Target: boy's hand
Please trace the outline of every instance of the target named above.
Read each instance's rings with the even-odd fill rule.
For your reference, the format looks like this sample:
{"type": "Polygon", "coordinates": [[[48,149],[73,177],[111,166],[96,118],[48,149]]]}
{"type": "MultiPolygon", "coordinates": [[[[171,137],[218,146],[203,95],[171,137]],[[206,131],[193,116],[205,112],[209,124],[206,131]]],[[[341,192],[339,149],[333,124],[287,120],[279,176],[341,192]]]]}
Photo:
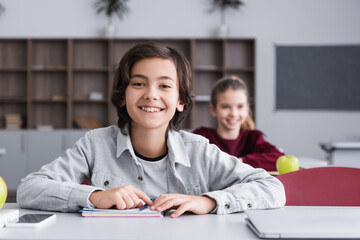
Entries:
{"type": "Polygon", "coordinates": [[[158,197],[151,206],[151,210],[162,211],[173,209],[177,209],[173,214],[172,212],[171,217],[174,218],[179,216],[185,212],[190,211],[196,214],[207,214],[213,210],[216,206],[216,202],[214,199],[204,196],[195,196],[179,194],[165,194],[158,197]]]}
{"type": "Polygon", "coordinates": [[[141,199],[150,206],[153,204],[150,198],[143,192],[129,185],[130,186],[126,186],[108,190],[102,191],[96,191],[92,193],[89,198],[90,202],[97,208],[107,209],[114,206],[118,209],[122,210],[124,209],[128,209],[137,207],[141,207],[143,205],[140,200],[141,199]]]}

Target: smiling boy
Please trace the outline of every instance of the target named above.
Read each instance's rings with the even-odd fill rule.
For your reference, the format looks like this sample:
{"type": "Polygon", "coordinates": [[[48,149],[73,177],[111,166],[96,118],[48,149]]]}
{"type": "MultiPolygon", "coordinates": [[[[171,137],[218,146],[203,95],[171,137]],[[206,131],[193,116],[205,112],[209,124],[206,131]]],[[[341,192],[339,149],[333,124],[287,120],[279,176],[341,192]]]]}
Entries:
{"type": "Polygon", "coordinates": [[[261,169],[254,169],[222,151],[203,137],[179,130],[181,123],[192,106],[192,100],[190,94],[191,74],[190,65],[184,56],[173,48],[165,47],[155,43],[137,44],[127,52],[121,60],[115,75],[112,101],[118,113],[118,125],[90,131],[76,143],[74,148],[66,151],[65,156],[60,157],[23,179],[18,189],[17,201],[21,207],[60,211],[76,211],[83,207],[128,209],[143,206],[142,201],[150,205],[152,210],[163,211],[176,208],[170,217],[177,217],[187,211],[197,214],[217,213],[223,214],[241,211],[251,208],[270,208],[284,206],[285,196],[283,185],[276,179],[261,169]],[[89,186],[79,184],[86,178],[89,179],[89,186]],[[149,198],[157,198],[153,203],[149,198]]]}

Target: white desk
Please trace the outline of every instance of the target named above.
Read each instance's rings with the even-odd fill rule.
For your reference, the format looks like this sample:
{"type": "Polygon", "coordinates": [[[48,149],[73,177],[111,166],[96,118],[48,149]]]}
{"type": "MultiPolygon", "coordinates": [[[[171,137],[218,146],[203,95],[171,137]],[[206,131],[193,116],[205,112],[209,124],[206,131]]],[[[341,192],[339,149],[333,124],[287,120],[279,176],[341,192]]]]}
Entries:
{"type": "MultiPolygon", "coordinates": [[[[93,239],[99,239],[103,240],[112,239],[148,239],[152,240],[173,239],[189,240],[194,239],[204,239],[209,240],[214,239],[218,240],[247,239],[258,239],[257,237],[245,223],[244,219],[245,214],[241,213],[228,215],[184,215],[172,220],[169,216],[161,218],[82,218],[80,213],[60,213],[56,212],[56,220],[40,229],[0,228],[0,239],[5,239],[9,240],[14,239],[84,239],[88,240],[93,239]]],[[[6,203],[3,208],[18,208],[16,203],[6,203]]],[[[20,215],[27,213],[35,213],[40,211],[20,209],[20,215]]]]}

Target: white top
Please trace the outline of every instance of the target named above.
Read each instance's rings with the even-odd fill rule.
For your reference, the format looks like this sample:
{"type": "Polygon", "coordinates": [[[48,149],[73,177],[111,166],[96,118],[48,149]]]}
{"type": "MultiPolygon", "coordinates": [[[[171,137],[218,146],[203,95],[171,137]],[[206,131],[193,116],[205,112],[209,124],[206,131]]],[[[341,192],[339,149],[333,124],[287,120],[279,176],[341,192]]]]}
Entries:
{"type": "Polygon", "coordinates": [[[146,191],[150,193],[149,198],[155,198],[164,193],[164,192],[168,192],[168,188],[167,173],[166,175],[167,169],[167,156],[162,159],[157,161],[149,161],[138,158],[138,159],[141,164],[143,168],[144,173],[144,177],[146,180],[146,189],[151,189],[151,191],[146,191]]]}

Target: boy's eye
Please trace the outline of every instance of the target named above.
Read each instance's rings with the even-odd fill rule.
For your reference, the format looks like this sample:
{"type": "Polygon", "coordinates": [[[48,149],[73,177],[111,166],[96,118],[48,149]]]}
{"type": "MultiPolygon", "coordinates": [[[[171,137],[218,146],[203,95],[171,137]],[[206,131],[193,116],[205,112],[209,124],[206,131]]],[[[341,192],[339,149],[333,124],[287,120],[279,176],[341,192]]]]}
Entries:
{"type": "Polygon", "coordinates": [[[242,105],[238,105],[238,108],[241,109],[245,106],[242,105]]]}
{"type": "Polygon", "coordinates": [[[226,105],[223,105],[222,108],[224,109],[228,109],[230,107],[226,105]]]}
{"type": "Polygon", "coordinates": [[[132,85],[135,86],[144,86],[144,84],[140,82],[133,82],[132,85]]]}
{"type": "Polygon", "coordinates": [[[171,88],[171,86],[166,84],[163,84],[159,86],[162,88],[171,88]]]}

